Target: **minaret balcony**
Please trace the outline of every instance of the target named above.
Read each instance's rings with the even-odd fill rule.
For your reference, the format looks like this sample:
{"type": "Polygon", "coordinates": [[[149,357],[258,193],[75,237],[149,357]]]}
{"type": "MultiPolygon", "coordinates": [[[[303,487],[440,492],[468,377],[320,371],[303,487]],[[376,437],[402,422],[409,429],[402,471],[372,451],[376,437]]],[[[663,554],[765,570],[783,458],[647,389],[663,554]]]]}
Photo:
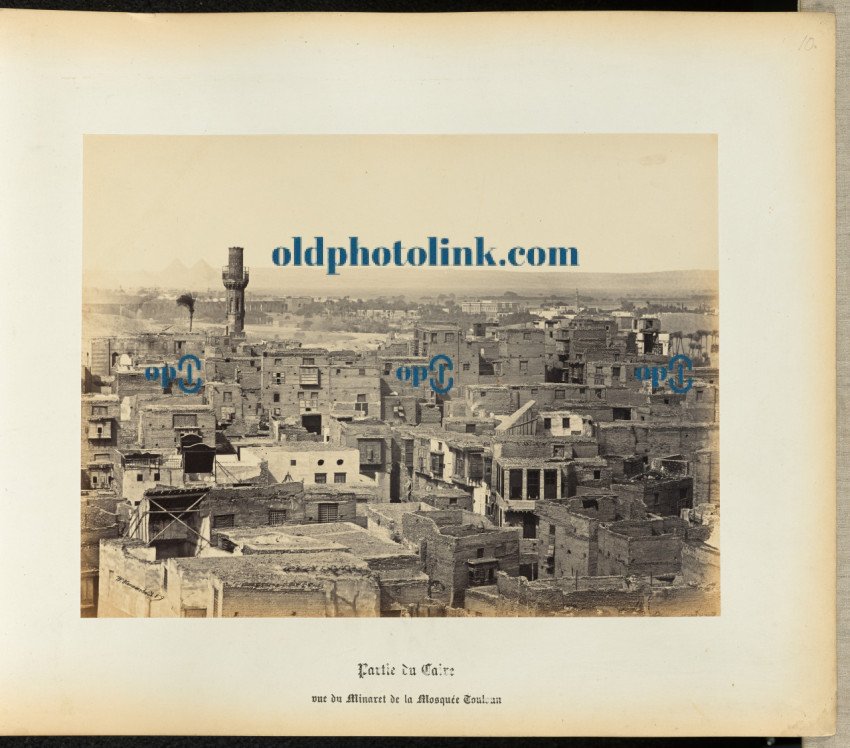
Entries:
{"type": "Polygon", "coordinates": [[[231,287],[227,284],[232,284],[232,287],[237,288],[247,286],[249,279],[249,268],[243,268],[241,274],[232,272],[229,266],[224,266],[222,269],[222,280],[226,287],[231,287]]]}

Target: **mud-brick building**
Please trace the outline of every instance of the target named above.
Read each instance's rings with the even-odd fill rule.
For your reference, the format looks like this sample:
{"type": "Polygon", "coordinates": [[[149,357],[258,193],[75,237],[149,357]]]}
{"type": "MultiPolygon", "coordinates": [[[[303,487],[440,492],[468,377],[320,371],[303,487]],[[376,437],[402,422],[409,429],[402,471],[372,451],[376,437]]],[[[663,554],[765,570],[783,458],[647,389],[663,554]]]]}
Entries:
{"type": "Polygon", "coordinates": [[[119,537],[121,526],[120,514],[118,510],[118,497],[108,496],[94,492],[83,492],[81,496],[81,592],[80,603],[81,617],[96,617],[98,602],[100,555],[100,540],[119,537]]]}
{"type": "Polygon", "coordinates": [[[598,532],[597,559],[597,575],[625,576],[674,575],[680,573],[682,545],[686,537],[687,523],[683,520],[671,517],[640,520],[627,520],[600,525],[598,532]]]}
{"type": "Polygon", "coordinates": [[[330,351],[319,348],[301,349],[265,350],[262,357],[261,396],[262,409],[269,417],[288,419],[299,424],[312,433],[323,433],[331,416],[352,420],[381,416],[380,378],[377,365],[349,351],[330,351]]]}
{"type": "Polygon", "coordinates": [[[581,577],[530,581],[522,577],[512,577],[499,573],[494,585],[469,590],[465,600],[465,609],[468,615],[479,616],[633,616],[645,614],[646,593],[643,584],[630,585],[623,577],[581,577]]]}
{"type": "Polygon", "coordinates": [[[187,405],[172,403],[146,405],[142,407],[139,416],[138,444],[145,450],[178,449],[183,443],[184,438],[190,435],[197,437],[204,445],[215,446],[216,419],[212,406],[200,404],[187,405]]]}
{"type": "Polygon", "coordinates": [[[402,515],[402,534],[405,542],[418,549],[422,566],[430,580],[430,597],[455,607],[462,607],[466,588],[494,583],[496,571],[501,571],[514,576],[520,573],[519,558],[519,530],[512,528],[498,528],[481,516],[460,510],[435,511],[410,513],[402,515]]]}
{"type": "Polygon", "coordinates": [[[538,556],[538,575],[539,579],[587,576],[595,576],[597,572],[597,536],[600,523],[615,521],[618,517],[618,503],[616,497],[609,493],[597,493],[564,500],[539,502],[536,511],[539,521],[538,556]]]}
{"type": "Polygon", "coordinates": [[[359,455],[359,461],[351,468],[361,475],[373,481],[379,495],[383,501],[395,501],[399,500],[400,480],[400,462],[401,458],[398,443],[391,427],[376,419],[350,422],[340,421],[331,417],[328,426],[328,435],[331,444],[356,449],[359,455]]]}
{"type": "Polygon", "coordinates": [[[720,566],[719,549],[703,541],[690,539],[682,546],[682,573],[685,583],[693,586],[711,588],[718,587],[720,580],[720,566]]]}
{"type": "Polygon", "coordinates": [[[617,421],[609,423],[599,423],[597,430],[600,454],[606,457],[613,456],[628,456],[637,455],[654,457],[675,454],[679,454],[688,460],[693,460],[696,452],[705,449],[716,449],[718,442],[718,427],[716,423],[648,423],[641,423],[617,421]]]}
{"type": "Polygon", "coordinates": [[[213,569],[209,576],[210,593],[207,608],[210,617],[374,617],[380,616],[380,586],[365,562],[345,552],[325,551],[306,554],[275,554],[270,556],[241,558],[229,563],[224,559],[204,559],[212,562],[213,569]]]}
{"type": "Polygon", "coordinates": [[[352,492],[328,486],[306,486],[298,482],[263,486],[216,487],[210,490],[202,504],[203,510],[202,516],[209,516],[213,537],[218,530],[237,527],[256,526],[287,526],[293,524],[320,523],[354,520],[356,515],[356,495],[352,492]]]}
{"type": "Polygon", "coordinates": [[[412,491],[411,498],[412,502],[419,502],[427,504],[436,509],[459,509],[470,512],[474,512],[473,497],[463,489],[451,486],[440,486],[428,484],[412,491]]]}
{"type": "Polygon", "coordinates": [[[692,475],[694,483],[694,505],[704,503],[719,504],[719,486],[720,482],[719,455],[718,448],[697,450],[694,454],[692,469],[692,475]]]}
{"type": "Polygon", "coordinates": [[[378,581],[380,592],[380,615],[384,617],[397,617],[423,602],[428,596],[429,578],[422,570],[418,554],[406,546],[387,539],[349,522],[306,525],[282,528],[293,538],[309,539],[328,544],[335,549],[345,551],[365,562],[378,581]]]}
{"type": "Polygon", "coordinates": [[[123,539],[104,541],[101,548],[101,573],[107,581],[101,616],[258,617],[279,617],[400,616],[414,610],[427,598],[429,577],[421,571],[418,555],[402,545],[382,539],[351,523],[330,523],[311,527],[297,524],[220,529],[216,543],[192,557],[157,558],[156,550],[139,540],[123,539]]]}
{"type": "Polygon", "coordinates": [[[120,419],[119,414],[120,407],[118,398],[113,395],[82,395],[81,412],[81,489],[86,490],[92,489],[97,490],[113,488],[114,480],[113,466],[114,458],[114,449],[118,444],[120,419]]]}
{"type": "Polygon", "coordinates": [[[373,534],[384,539],[396,542],[401,542],[403,537],[402,532],[402,519],[405,514],[421,511],[433,511],[433,507],[426,503],[409,501],[411,502],[383,503],[373,503],[363,507],[363,515],[366,519],[366,528],[373,534]]]}
{"type": "Polygon", "coordinates": [[[356,497],[354,493],[337,491],[305,492],[302,482],[268,485],[220,486],[196,488],[159,488],[148,490],[135,508],[129,522],[128,535],[140,540],[153,549],[155,559],[195,556],[218,544],[218,536],[223,531],[241,527],[278,526],[346,520],[353,521],[356,516],[356,497]]]}
{"type": "Polygon", "coordinates": [[[101,542],[101,601],[97,617],[292,617],[376,616],[380,614],[380,589],[378,579],[364,561],[347,552],[307,539],[290,546],[289,552],[236,555],[214,549],[202,557],[157,560],[155,550],[138,540],[122,538],[101,542]]]}
{"type": "Polygon", "coordinates": [[[612,490],[618,495],[626,499],[643,502],[648,512],[662,516],[680,516],[683,509],[690,509],[693,505],[693,479],[689,476],[674,476],[656,471],[647,471],[631,478],[622,478],[612,483],[612,490]]]}
{"type": "Polygon", "coordinates": [[[697,588],[683,583],[679,577],[667,581],[645,578],[625,578],[617,576],[595,577],[584,577],[530,581],[523,578],[497,574],[496,584],[469,590],[465,600],[465,613],[474,616],[677,616],[710,616],[719,614],[719,591],[715,589],[697,588]]]}

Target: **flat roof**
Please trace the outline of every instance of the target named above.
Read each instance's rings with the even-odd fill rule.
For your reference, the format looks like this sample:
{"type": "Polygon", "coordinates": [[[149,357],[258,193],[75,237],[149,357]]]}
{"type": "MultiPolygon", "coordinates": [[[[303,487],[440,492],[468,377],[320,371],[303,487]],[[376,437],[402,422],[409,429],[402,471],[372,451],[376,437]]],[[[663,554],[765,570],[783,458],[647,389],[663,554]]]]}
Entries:
{"type": "Polygon", "coordinates": [[[334,523],[326,523],[288,526],[280,529],[293,535],[319,539],[326,542],[331,541],[338,544],[360,558],[369,559],[397,557],[401,558],[418,559],[418,555],[409,550],[404,546],[381,538],[360,526],[347,522],[338,522],[334,523]]]}
{"type": "Polygon", "coordinates": [[[146,404],[142,406],[143,410],[171,412],[188,412],[201,411],[213,414],[213,407],[202,403],[194,404],[176,403],[162,403],[146,404]]]}
{"type": "Polygon", "coordinates": [[[312,552],[345,550],[340,544],[311,537],[293,534],[282,529],[287,526],[270,527],[266,526],[245,527],[216,531],[219,536],[224,538],[239,547],[257,552],[312,552]]]}
{"type": "Polygon", "coordinates": [[[326,452],[334,451],[343,452],[351,451],[358,452],[357,448],[346,445],[338,445],[325,442],[301,441],[283,441],[257,444],[256,448],[270,451],[283,453],[292,452],[309,452],[313,451],[326,452]]]}
{"type": "Polygon", "coordinates": [[[527,458],[511,458],[499,457],[493,459],[503,468],[542,468],[557,469],[562,466],[567,462],[574,462],[574,458],[565,456],[561,458],[551,457],[527,458]]]}
{"type": "Polygon", "coordinates": [[[271,591],[296,589],[322,590],[325,580],[347,576],[366,577],[371,575],[368,565],[363,561],[344,551],[323,551],[310,553],[272,554],[179,558],[171,560],[180,568],[195,572],[203,572],[218,579],[227,586],[271,591]]]}

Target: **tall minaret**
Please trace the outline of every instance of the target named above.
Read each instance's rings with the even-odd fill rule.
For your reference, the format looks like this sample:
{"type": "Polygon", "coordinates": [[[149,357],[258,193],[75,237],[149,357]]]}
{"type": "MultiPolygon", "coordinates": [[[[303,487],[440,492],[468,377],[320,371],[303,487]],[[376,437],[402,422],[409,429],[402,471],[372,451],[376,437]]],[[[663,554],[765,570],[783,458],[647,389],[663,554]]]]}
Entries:
{"type": "Polygon", "coordinates": [[[244,291],[249,281],[249,274],[247,269],[243,267],[243,247],[230,247],[229,252],[229,261],[222,271],[222,279],[227,292],[227,335],[242,335],[244,328],[245,307],[244,303],[245,295],[244,291]]]}

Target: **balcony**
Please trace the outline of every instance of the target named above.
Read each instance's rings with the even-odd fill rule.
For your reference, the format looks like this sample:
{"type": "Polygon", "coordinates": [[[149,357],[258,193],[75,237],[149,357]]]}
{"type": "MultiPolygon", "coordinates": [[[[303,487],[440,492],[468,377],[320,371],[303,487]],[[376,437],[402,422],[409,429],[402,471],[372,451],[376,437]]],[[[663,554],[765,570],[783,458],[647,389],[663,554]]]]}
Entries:
{"type": "Polygon", "coordinates": [[[503,497],[498,494],[495,494],[497,503],[506,511],[528,511],[532,512],[536,510],[537,500],[508,499],[503,497]]]}
{"type": "Polygon", "coordinates": [[[452,481],[459,484],[470,486],[479,486],[484,484],[484,478],[480,471],[474,475],[472,470],[467,473],[456,473],[452,475],[452,481]]]}
{"type": "Polygon", "coordinates": [[[359,453],[359,458],[361,467],[374,467],[379,468],[384,466],[384,446],[383,442],[370,441],[370,442],[361,441],[358,445],[359,453]]]}
{"type": "Polygon", "coordinates": [[[229,266],[222,266],[222,279],[225,284],[229,281],[239,284],[243,283],[247,285],[249,278],[249,268],[243,267],[241,276],[237,274],[232,276],[229,266]]]}
{"type": "Polygon", "coordinates": [[[89,420],[87,436],[89,440],[110,440],[112,437],[112,419],[99,419],[95,418],[89,420]]]}
{"type": "Polygon", "coordinates": [[[300,370],[299,384],[302,386],[320,386],[320,373],[318,367],[301,367],[300,370]]]}
{"type": "Polygon", "coordinates": [[[193,433],[199,435],[197,436],[202,436],[202,427],[197,424],[176,424],[173,426],[173,430],[180,433],[181,436],[193,433]]]}
{"type": "Polygon", "coordinates": [[[493,557],[470,559],[467,562],[468,576],[468,586],[472,587],[479,586],[485,586],[495,584],[495,574],[499,568],[498,560],[493,557]]]}

